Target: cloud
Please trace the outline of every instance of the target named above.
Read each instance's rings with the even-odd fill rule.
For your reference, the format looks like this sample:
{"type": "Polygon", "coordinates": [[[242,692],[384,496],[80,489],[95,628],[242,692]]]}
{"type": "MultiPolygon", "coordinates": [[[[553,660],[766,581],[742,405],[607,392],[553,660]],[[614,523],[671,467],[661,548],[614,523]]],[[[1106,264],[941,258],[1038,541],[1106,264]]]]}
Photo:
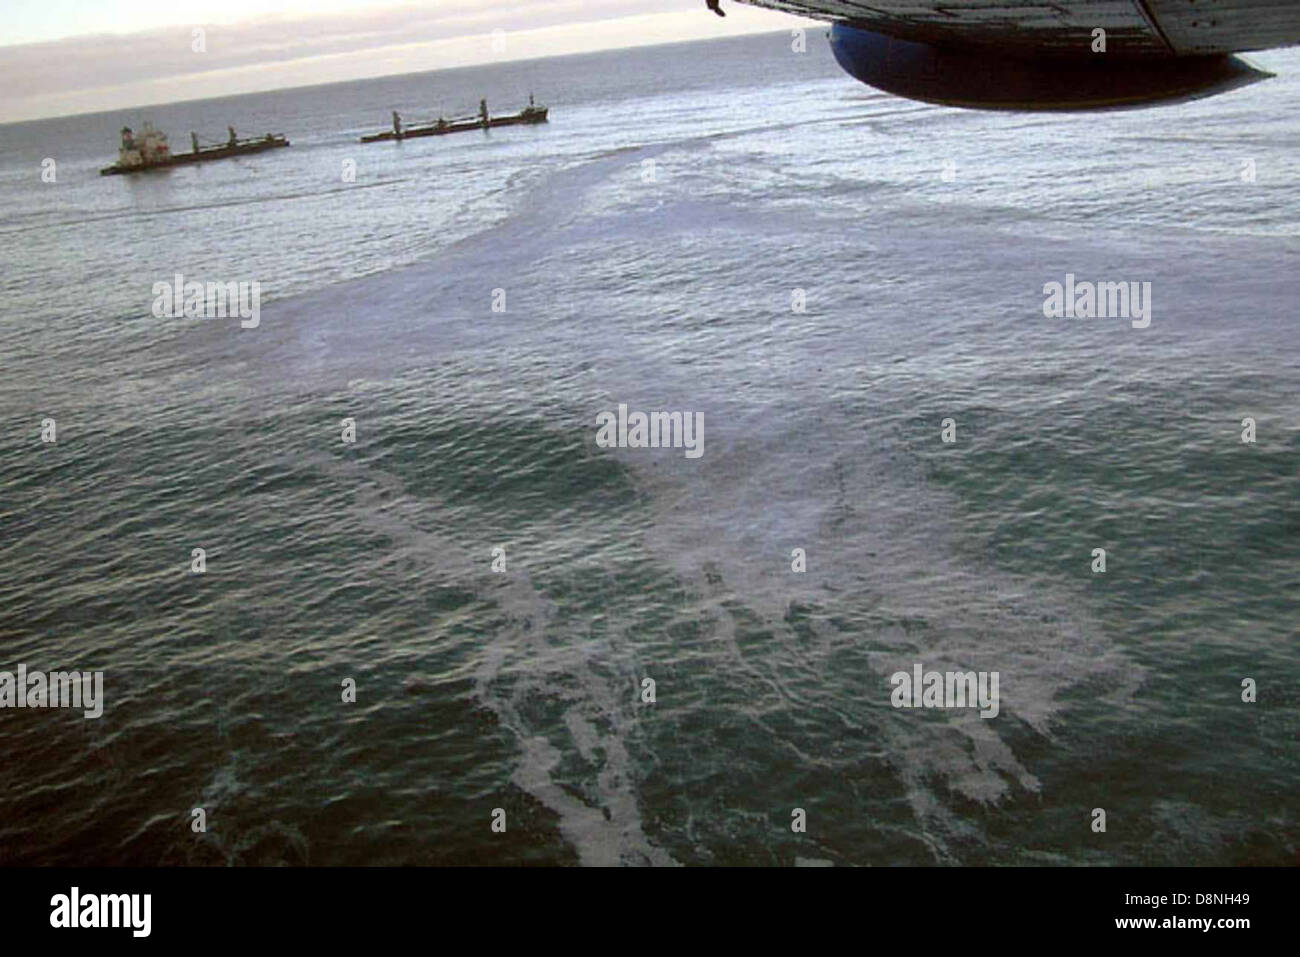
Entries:
{"type": "Polygon", "coordinates": [[[0,48],[0,122],[119,108],[489,62],[781,28],[795,21],[790,17],[733,5],[726,21],[710,16],[701,0],[524,0],[440,0],[436,8],[406,6],[305,17],[280,14],[238,23],[199,25],[204,32],[204,52],[194,52],[194,27],[169,27],[129,34],[100,34],[0,48]],[[506,51],[494,50],[491,39],[494,30],[506,31],[506,51]]]}

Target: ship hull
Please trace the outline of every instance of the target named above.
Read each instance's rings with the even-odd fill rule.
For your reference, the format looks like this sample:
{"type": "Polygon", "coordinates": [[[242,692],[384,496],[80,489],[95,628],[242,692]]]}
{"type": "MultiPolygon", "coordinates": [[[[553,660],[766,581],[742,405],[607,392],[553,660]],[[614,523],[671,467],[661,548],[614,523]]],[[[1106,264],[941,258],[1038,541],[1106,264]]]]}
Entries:
{"type": "Polygon", "coordinates": [[[534,125],[548,122],[548,108],[540,108],[530,113],[523,113],[505,116],[490,117],[486,124],[480,119],[412,127],[398,134],[391,130],[362,136],[360,142],[365,143],[394,141],[431,136],[438,136],[481,129],[503,127],[518,125],[534,125]]]}
{"type": "Polygon", "coordinates": [[[278,137],[273,139],[241,143],[233,147],[229,146],[212,147],[193,152],[170,155],[166,160],[142,164],[138,166],[126,166],[115,164],[100,171],[101,175],[120,175],[213,161],[264,152],[269,150],[287,147],[292,144],[286,139],[278,137]]]}

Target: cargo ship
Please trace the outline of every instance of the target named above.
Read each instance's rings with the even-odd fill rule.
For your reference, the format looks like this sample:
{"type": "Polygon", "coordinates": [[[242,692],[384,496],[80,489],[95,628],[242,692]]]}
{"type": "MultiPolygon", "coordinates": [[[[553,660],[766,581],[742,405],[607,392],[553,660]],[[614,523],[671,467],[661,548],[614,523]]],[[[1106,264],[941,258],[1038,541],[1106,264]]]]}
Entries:
{"type": "Polygon", "coordinates": [[[531,93],[528,106],[516,114],[493,116],[489,114],[485,99],[480,101],[479,113],[475,116],[468,116],[446,119],[441,117],[436,121],[405,128],[397,111],[392,112],[392,129],[373,134],[365,135],[360,138],[361,143],[388,141],[399,141],[409,138],[443,135],[474,130],[528,124],[548,123],[548,107],[537,106],[531,93]]]}
{"type": "Polygon", "coordinates": [[[238,139],[233,127],[228,127],[229,136],[225,143],[201,146],[197,134],[191,132],[192,151],[185,153],[172,153],[169,148],[166,135],[146,121],[140,133],[134,133],[130,127],[124,127],[121,132],[121,143],[118,163],[100,170],[101,175],[114,175],[217,160],[290,146],[289,141],[281,134],[267,134],[262,138],[238,139]]]}

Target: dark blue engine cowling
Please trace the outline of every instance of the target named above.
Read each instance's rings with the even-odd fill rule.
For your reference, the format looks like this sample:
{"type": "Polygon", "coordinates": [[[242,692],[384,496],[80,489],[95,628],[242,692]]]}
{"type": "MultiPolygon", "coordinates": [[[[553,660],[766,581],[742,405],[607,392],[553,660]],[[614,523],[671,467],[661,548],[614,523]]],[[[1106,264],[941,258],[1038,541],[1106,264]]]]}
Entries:
{"type": "Polygon", "coordinates": [[[1272,76],[1232,56],[1123,58],[1105,53],[1072,57],[1048,56],[1040,58],[1009,55],[992,47],[945,47],[898,39],[838,22],[831,27],[830,42],[835,57],[844,70],[863,83],[903,97],[953,106],[1011,110],[1077,110],[1117,108],[1188,99],[1219,93],[1272,76]]]}

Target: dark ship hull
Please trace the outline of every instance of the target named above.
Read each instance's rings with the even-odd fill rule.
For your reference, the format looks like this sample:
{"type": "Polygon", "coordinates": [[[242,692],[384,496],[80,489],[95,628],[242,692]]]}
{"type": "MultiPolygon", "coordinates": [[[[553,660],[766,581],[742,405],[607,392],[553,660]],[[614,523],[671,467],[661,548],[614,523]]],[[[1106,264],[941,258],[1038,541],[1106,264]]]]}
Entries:
{"type": "Polygon", "coordinates": [[[517,114],[490,117],[485,121],[480,118],[462,120],[446,121],[403,129],[400,133],[390,130],[362,136],[359,142],[366,143],[385,141],[397,141],[413,138],[444,135],[475,130],[509,126],[547,123],[548,107],[534,107],[517,114]]]}
{"type": "Polygon", "coordinates": [[[129,166],[118,163],[100,170],[101,175],[117,175],[212,161],[262,152],[273,149],[287,147],[292,144],[282,135],[269,135],[260,139],[238,141],[233,145],[227,144],[219,146],[201,148],[196,151],[170,155],[165,159],[129,166]]]}

